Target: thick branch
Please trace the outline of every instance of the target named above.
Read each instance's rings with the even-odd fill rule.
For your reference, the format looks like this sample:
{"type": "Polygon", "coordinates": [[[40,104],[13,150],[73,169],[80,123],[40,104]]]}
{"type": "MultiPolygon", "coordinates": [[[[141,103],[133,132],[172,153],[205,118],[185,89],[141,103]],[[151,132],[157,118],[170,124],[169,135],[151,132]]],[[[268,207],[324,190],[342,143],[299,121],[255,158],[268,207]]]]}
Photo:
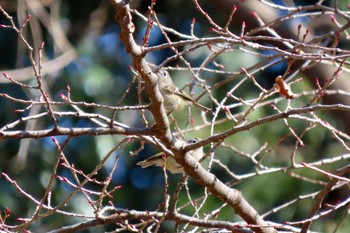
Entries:
{"type": "MultiPolygon", "coordinates": [[[[324,188],[318,193],[314,199],[314,202],[310,212],[307,218],[308,219],[312,218],[320,209],[322,207],[322,203],[327,194],[330,192],[339,181],[340,180],[336,178],[332,178],[324,188]]],[[[336,173],[337,176],[342,177],[346,177],[350,172],[350,166],[347,166],[336,173]]],[[[311,221],[307,221],[309,222],[304,223],[300,232],[303,233],[307,233],[312,222],[311,221]]]]}
{"type": "Polygon", "coordinates": [[[350,112],[350,106],[345,105],[341,104],[335,104],[333,105],[317,105],[299,108],[290,110],[286,112],[279,113],[265,117],[249,123],[235,127],[219,134],[211,136],[206,139],[186,146],[185,150],[188,151],[195,149],[213,142],[221,141],[227,138],[232,135],[242,131],[249,130],[259,125],[275,121],[281,119],[287,118],[292,115],[298,115],[312,112],[317,111],[345,111],[350,112]]]}
{"type": "Polygon", "coordinates": [[[276,232],[276,230],[263,220],[263,219],[257,212],[243,197],[240,191],[229,187],[222,182],[214,175],[206,170],[199,164],[197,160],[192,157],[189,153],[184,153],[179,152],[175,156],[177,162],[183,166],[186,173],[196,180],[196,182],[208,188],[208,191],[232,207],[238,215],[250,225],[252,230],[256,232],[267,233],[276,232]]]}
{"type": "Polygon", "coordinates": [[[52,129],[38,130],[28,131],[22,130],[8,131],[4,131],[0,132],[0,140],[11,139],[36,138],[34,139],[52,136],[69,136],[73,137],[91,135],[91,136],[108,135],[114,135],[118,134],[127,135],[154,135],[155,131],[151,129],[145,128],[123,128],[119,127],[107,128],[103,127],[95,128],[68,128],[59,127],[52,129]]]}
{"type": "Polygon", "coordinates": [[[163,141],[165,145],[170,146],[172,143],[172,137],[171,132],[169,126],[169,122],[164,107],[162,107],[162,97],[157,87],[157,77],[155,73],[153,73],[148,64],[144,58],[143,48],[136,43],[133,37],[133,33],[135,29],[128,4],[121,0],[110,0],[110,2],[116,10],[115,19],[119,24],[121,28],[120,38],[125,46],[127,52],[131,55],[135,67],[141,75],[145,82],[145,88],[148,96],[151,102],[150,110],[152,113],[156,123],[155,127],[157,131],[156,135],[163,141]]]}
{"type": "MultiPolygon", "coordinates": [[[[157,87],[157,77],[151,70],[144,58],[141,47],[136,44],[132,35],[134,31],[134,26],[132,22],[129,6],[124,1],[118,0],[110,0],[111,3],[117,11],[116,16],[116,21],[121,25],[121,33],[120,37],[125,46],[128,53],[132,56],[135,68],[138,70],[144,80],[148,96],[151,101],[151,110],[156,122],[156,128],[160,134],[156,135],[163,141],[166,146],[170,146],[173,144],[167,116],[162,105],[162,98],[157,87]]],[[[239,191],[232,189],[225,185],[214,176],[202,168],[195,159],[190,156],[183,157],[184,153],[180,145],[173,145],[172,148],[176,155],[176,161],[179,160],[180,164],[184,166],[187,173],[195,178],[197,182],[209,188],[209,191],[232,206],[241,217],[250,224],[259,225],[251,228],[257,232],[275,232],[274,228],[265,228],[267,225],[257,213],[242,197],[239,191]],[[198,169],[194,168],[198,165],[198,169]]]]}
{"type": "Polygon", "coordinates": [[[213,229],[219,229],[236,230],[236,232],[242,231],[243,232],[247,232],[247,229],[236,223],[232,223],[227,221],[207,220],[191,217],[177,213],[163,213],[159,211],[147,211],[125,210],[121,210],[115,214],[86,222],[64,227],[52,231],[49,233],[63,233],[74,232],[85,229],[100,225],[123,223],[127,220],[155,221],[160,218],[165,214],[165,220],[169,220],[174,221],[179,224],[184,224],[188,223],[194,226],[205,227],[213,229]]]}

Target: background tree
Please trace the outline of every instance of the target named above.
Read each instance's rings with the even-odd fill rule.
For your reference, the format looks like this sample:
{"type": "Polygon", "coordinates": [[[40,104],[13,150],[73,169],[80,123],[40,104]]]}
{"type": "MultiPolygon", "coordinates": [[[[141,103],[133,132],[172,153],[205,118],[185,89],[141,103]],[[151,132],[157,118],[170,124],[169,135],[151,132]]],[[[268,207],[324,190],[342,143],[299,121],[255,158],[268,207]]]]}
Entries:
{"type": "Polygon", "coordinates": [[[265,232],[287,231],[304,232],[346,232],[350,227],[348,219],[349,197],[349,122],[348,45],[349,10],[345,1],[317,1],[307,4],[302,1],[208,1],[204,3],[196,1],[48,1],[28,0],[24,1],[0,1],[1,11],[0,26],[2,83],[0,92],[2,111],[0,116],[1,160],[0,200],[1,218],[0,229],[5,232],[48,232],[103,231],[198,232],[202,231],[265,232]],[[158,89],[155,66],[168,70],[175,84],[212,111],[205,113],[193,107],[167,115],[158,89]],[[184,167],[184,176],[172,174],[158,167],[143,169],[135,164],[160,151],[165,152],[164,163],[171,156],[184,167]],[[198,162],[187,152],[204,147],[205,158],[198,162]],[[185,141],[197,137],[202,139],[187,145],[185,141]]]}

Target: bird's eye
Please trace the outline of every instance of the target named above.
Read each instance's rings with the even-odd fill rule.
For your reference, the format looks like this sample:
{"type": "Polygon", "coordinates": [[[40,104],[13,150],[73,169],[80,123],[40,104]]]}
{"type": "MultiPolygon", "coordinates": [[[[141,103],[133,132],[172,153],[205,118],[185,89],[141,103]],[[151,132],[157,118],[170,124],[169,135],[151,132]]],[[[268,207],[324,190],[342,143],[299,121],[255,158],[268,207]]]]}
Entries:
{"type": "Polygon", "coordinates": [[[163,71],[163,76],[165,77],[167,75],[166,71],[163,71]]]}
{"type": "Polygon", "coordinates": [[[194,139],[190,139],[189,142],[191,144],[195,143],[199,141],[199,138],[192,138],[194,139]]]}

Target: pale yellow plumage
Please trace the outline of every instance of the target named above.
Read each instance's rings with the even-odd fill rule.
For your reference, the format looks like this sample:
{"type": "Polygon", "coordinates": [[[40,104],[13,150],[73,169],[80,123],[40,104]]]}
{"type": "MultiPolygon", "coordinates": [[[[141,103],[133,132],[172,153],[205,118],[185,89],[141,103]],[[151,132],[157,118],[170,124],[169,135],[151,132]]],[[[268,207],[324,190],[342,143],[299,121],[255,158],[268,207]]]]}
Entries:
{"type": "MultiPolygon", "coordinates": [[[[165,161],[163,157],[164,152],[161,152],[152,156],[145,160],[138,162],[137,165],[142,166],[140,167],[145,168],[151,166],[159,166],[161,167],[166,161],[166,169],[172,173],[175,174],[180,173],[184,173],[183,167],[179,164],[176,161],[172,156],[167,156],[165,161]]],[[[196,159],[197,161],[201,159],[204,155],[203,148],[201,147],[194,150],[187,152],[188,153],[196,159]]],[[[194,143],[200,140],[198,138],[194,138],[187,141],[188,144],[194,143]]]]}
{"type": "Polygon", "coordinates": [[[169,113],[175,110],[179,110],[183,109],[188,106],[193,105],[206,112],[210,111],[210,109],[200,104],[195,100],[188,95],[187,93],[175,86],[169,74],[166,70],[161,69],[157,72],[158,82],[158,86],[159,90],[163,97],[163,103],[167,113],[169,113]]]}

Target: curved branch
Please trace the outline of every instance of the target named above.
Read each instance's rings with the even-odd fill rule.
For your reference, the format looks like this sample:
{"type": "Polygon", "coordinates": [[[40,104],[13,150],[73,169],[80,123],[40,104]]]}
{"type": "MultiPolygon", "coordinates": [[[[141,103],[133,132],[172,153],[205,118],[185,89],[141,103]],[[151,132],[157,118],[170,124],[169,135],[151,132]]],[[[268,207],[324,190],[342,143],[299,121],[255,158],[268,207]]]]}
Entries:
{"type": "Polygon", "coordinates": [[[151,102],[150,110],[152,113],[156,123],[155,127],[157,131],[156,135],[163,141],[165,145],[170,146],[173,142],[172,135],[169,126],[169,122],[164,107],[162,107],[162,97],[158,89],[157,84],[157,77],[155,73],[151,69],[144,57],[145,53],[143,52],[143,48],[136,43],[133,37],[133,33],[135,29],[135,27],[132,21],[132,17],[128,3],[130,1],[116,0],[110,0],[110,2],[115,9],[116,10],[115,19],[119,24],[121,28],[120,38],[125,46],[127,51],[132,57],[134,65],[137,70],[145,82],[145,88],[148,96],[151,102]]]}
{"type": "Polygon", "coordinates": [[[132,56],[135,68],[138,70],[145,82],[146,91],[151,103],[150,109],[155,119],[156,123],[157,136],[161,139],[166,146],[169,146],[174,153],[177,162],[184,166],[186,173],[192,176],[199,183],[207,187],[210,192],[232,206],[239,215],[249,224],[255,225],[250,228],[257,232],[275,232],[274,227],[268,227],[268,225],[248,203],[242,196],[240,192],[230,188],[224,184],[213,175],[202,168],[195,159],[188,155],[186,155],[181,142],[177,144],[172,142],[172,136],[169,127],[169,123],[162,102],[162,98],[157,86],[157,77],[151,70],[144,58],[144,55],[140,46],[136,44],[132,35],[134,31],[134,26],[132,22],[130,10],[128,4],[122,0],[109,0],[116,10],[115,18],[121,27],[121,33],[120,37],[126,48],[126,51],[132,56]]]}
{"type": "Polygon", "coordinates": [[[265,117],[249,123],[235,127],[222,133],[209,137],[208,138],[189,145],[185,147],[185,151],[189,151],[195,149],[213,142],[218,142],[223,140],[234,134],[242,131],[249,130],[259,125],[266,123],[272,122],[280,119],[287,118],[292,115],[309,113],[316,111],[345,111],[350,112],[350,106],[345,105],[341,104],[335,104],[333,105],[317,105],[306,107],[299,108],[290,110],[286,112],[279,113],[265,117]]]}

